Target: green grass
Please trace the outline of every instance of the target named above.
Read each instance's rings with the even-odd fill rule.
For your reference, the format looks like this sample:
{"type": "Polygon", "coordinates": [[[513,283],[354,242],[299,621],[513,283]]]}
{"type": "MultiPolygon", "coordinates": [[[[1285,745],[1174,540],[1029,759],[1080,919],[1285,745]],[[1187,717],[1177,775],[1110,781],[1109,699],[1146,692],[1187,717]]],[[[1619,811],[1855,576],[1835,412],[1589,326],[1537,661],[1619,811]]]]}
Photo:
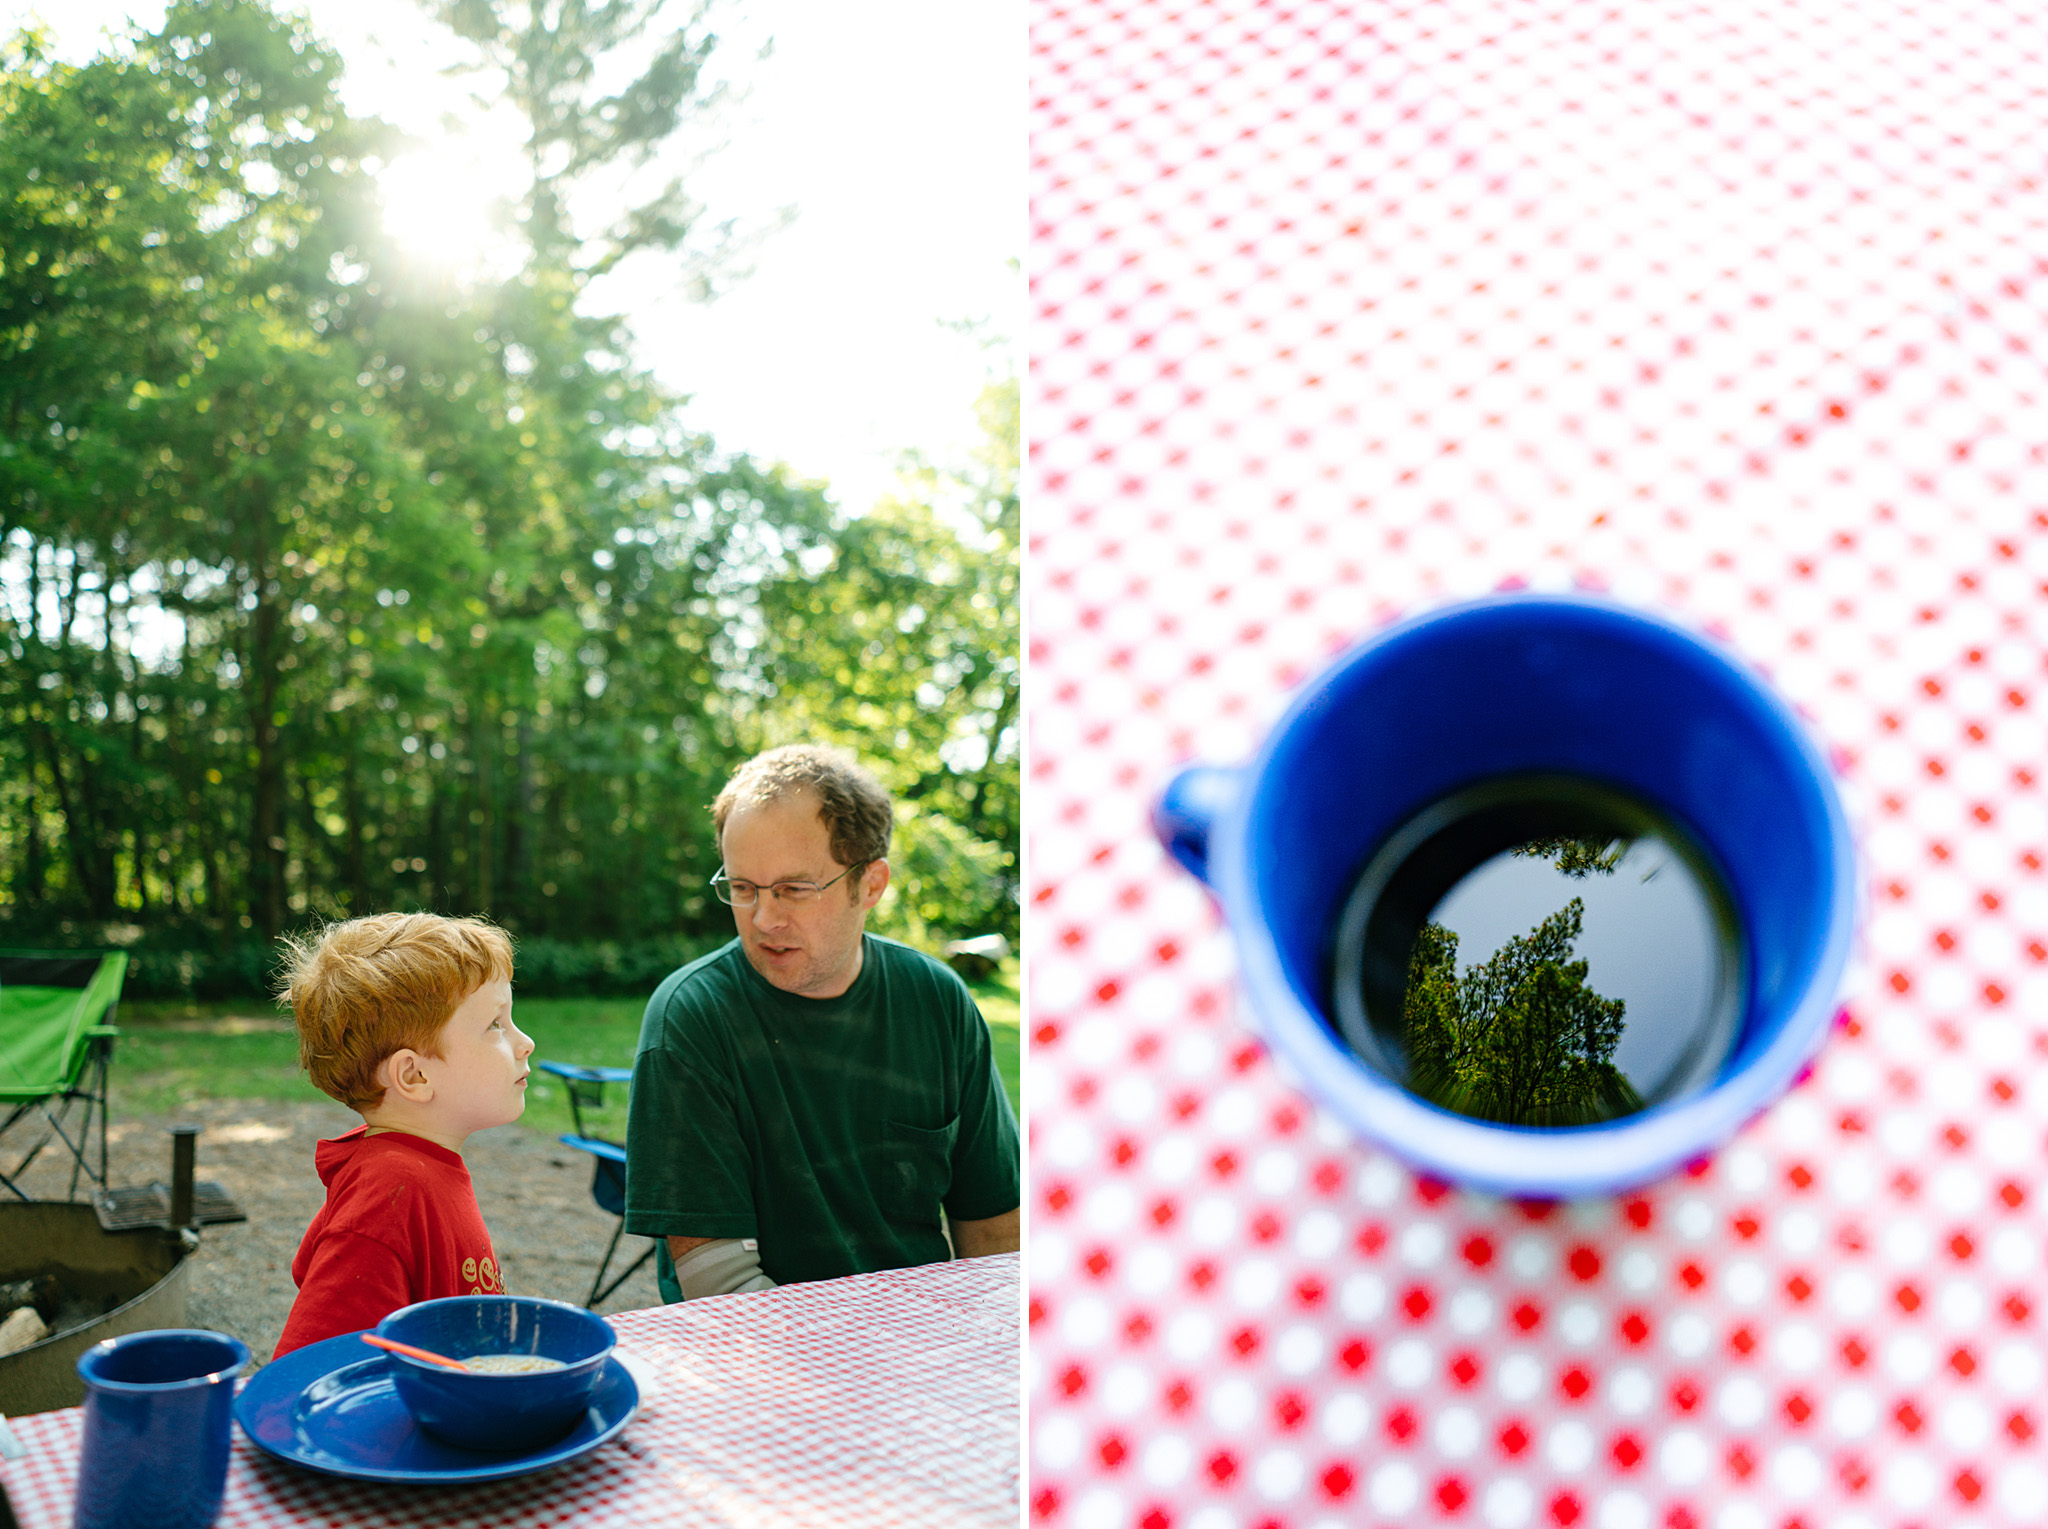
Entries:
{"type": "Polygon", "coordinates": [[[324,1098],[299,1071],[296,1036],[259,1001],[243,1003],[123,1003],[118,1018],[121,1033],[115,1043],[110,1074],[113,1116],[174,1114],[200,1100],[241,1099],[299,1102],[324,1098]]]}
{"type": "MultiPolygon", "coordinates": [[[[323,1098],[298,1069],[296,1041],[286,1021],[260,999],[237,1002],[131,1002],[122,1004],[112,1075],[115,1119],[125,1114],[173,1114],[199,1100],[245,1099],[290,1102],[323,1098]]],[[[516,1001],[516,1021],[536,1042],[535,1058],[587,1065],[630,1067],[645,1003],[643,998],[591,999],[527,998],[516,1001]]],[[[1020,1101],[1020,1004],[1017,966],[1013,959],[991,978],[970,985],[989,1024],[996,1064],[1014,1108],[1020,1101]]],[[[572,1130],[572,1114],[563,1082],[538,1071],[529,1086],[523,1125],[551,1136],[572,1130]]],[[[624,1137],[626,1090],[606,1087],[603,1110],[584,1109],[583,1124],[593,1135],[624,1137]]]]}
{"type": "Polygon", "coordinates": [[[1013,1108],[1022,1117],[1020,1066],[1021,1062],[1021,1014],[1019,963],[1013,958],[1004,962],[994,975],[982,981],[969,984],[978,1005],[990,1027],[994,1060],[1013,1108]]]}

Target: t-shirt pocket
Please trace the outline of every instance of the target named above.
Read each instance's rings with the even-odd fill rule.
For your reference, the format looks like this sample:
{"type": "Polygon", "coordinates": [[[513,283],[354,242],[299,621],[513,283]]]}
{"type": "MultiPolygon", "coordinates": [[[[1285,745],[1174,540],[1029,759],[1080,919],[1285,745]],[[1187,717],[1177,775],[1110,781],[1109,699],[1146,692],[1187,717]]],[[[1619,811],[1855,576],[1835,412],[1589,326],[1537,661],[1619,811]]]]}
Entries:
{"type": "Polygon", "coordinates": [[[921,1225],[938,1225],[940,1200],[950,1187],[953,1151],[960,1125],[957,1116],[939,1128],[922,1128],[886,1120],[876,1198],[893,1217],[921,1225]]]}

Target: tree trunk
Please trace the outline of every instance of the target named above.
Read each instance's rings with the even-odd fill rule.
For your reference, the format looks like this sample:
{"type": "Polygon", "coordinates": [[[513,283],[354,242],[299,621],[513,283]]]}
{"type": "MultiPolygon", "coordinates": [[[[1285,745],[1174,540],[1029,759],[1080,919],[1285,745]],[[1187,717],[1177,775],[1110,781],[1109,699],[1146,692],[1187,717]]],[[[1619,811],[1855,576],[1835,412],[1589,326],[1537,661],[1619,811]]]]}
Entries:
{"type": "Polygon", "coordinates": [[[310,910],[312,892],[333,895],[339,873],[340,858],[321,818],[317,798],[318,783],[315,775],[301,759],[297,768],[287,771],[287,788],[295,781],[298,787],[295,798],[298,805],[296,820],[300,823],[299,840],[303,847],[300,884],[307,891],[310,910]]]}
{"type": "MultiPolygon", "coordinates": [[[[426,878],[422,886],[423,900],[430,909],[440,908],[446,881],[447,850],[443,783],[434,776],[430,752],[427,759],[429,778],[428,850],[426,878]]],[[[423,730],[422,737],[423,750],[427,747],[427,740],[423,730]]]]}
{"type": "Polygon", "coordinates": [[[343,877],[350,916],[361,916],[369,911],[370,903],[364,845],[364,807],[360,760],[353,735],[342,739],[344,806],[347,840],[343,862],[343,877]]]}
{"type": "Polygon", "coordinates": [[[222,868],[219,846],[209,830],[202,852],[204,877],[204,893],[207,915],[225,940],[232,925],[225,877],[222,868]]]}
{"type": "Polygon", "coordinates": [[[996,765],[996,755],[1002,733],[1009,726],[1016,713],[1020,687],[1013,681],[1006,683],[1004,697],[990,728],[987,757],[977,773],[970,803],[969,832],[978,838],[986,838],[985,796],[996,765]]]}
{"type": "Polygon", "coordinates": [[[250,864],[250,916],[265,939],[274,938],[285,924],[286,841],[284,835],[285,782],[283,754],[275,721],[280,689],[278,645],[283,622],[276,584],[269,576],[266,558],[260,556],[252,562],[250,578],[257,599],[250,621],[247,671],[243,676],[256,759],[251,798],[250,864]]]}
{"type": "Polygon", "coordinates": [[[50,728],[36,723],[32,729],[44,748],[46,762],[65,823],[66,850],[89,916],[96,918],[112,918],[111,889],[103,872],[111,872],[111,858],[103,866],[94,826],[90,821],[88,808],[64,773],[60,749],[50,728]]]}
{"type": "Polygon", "coordinates": [[[473,912],[488,914],[494,903],[493,839],[495,832],[491,760],[494,752],[492,734],[492,710],[487,701],[475,707],[472,716],[473,825],[475,829],[475,857],[471,879],[473,912]]]}
{"type": "Polygon", "coordinates": [[[26,788],[24,803],[25,823],[25,863],[16,887],[16,906],[25,909],[39,905],[47,891],[46,852],[42,837],[40,819],[41,806],[36,790],[36,766],[32,745],[24,748],[24,777],[26,788]]]}
{"type": "MultiPolygon", "coordinates": [[[[22,739],[23,776],[26,788],[25,881],[17,887],[17,907],[39,907],[47,889],[46,852],[40,825],[41,808],[36,789],[37,767],[34,739],[31,732],[22,739]]],[[[41,601],[40,546],[31,545],[28,561],[28,619],[25,645],[31,652],[40,646],[36,625],[41,601]]],[[[32,728],[35,705],[35,675],[27,664],[23,669],[21,720],[25,729],[32,728]]]]}
{"type": "Polygon", "coordinates": [[[89,746],[79,749],[76,788],[80,813],[74,821],[80,852],[90,868],[83,877],[88,895],[90,917],[108,921],[118,916],[117,887],[117,858],[119,835],[106,829],[109,814],[102,810],[99,775],[94,766],[93,752],[89,746]]]}
{"type": "Polygon", "coordinates": [[[147,847],[147,834],[139,824],[132,832],[131,851],[131,863],[137,901],[137,917],[146,917],[149,905],[146,881],[147,847]]]}
{"type": "MultiPolygon", "coordinates": [[[[66,821],[66,843],[89,918],[113,918],[114,846],[103,840],[91,747],[85,744],[78,748],[76,779],[67,783],[63,775],[60,746],[54,732],[46,728],[42,736],[66,821]]],[[[60,564],[64,576],[52,579],[58,607],[57,657],[70,705],[75,706],[80,687],[71,666],[72,632],[79,615],[80,561],[74,552],[68,564],[60,564]]],[[[80,732],[86,731],[82,714],[75,721],[80,732]]]]}
{"type": "MultiPolygon", "coordinates": [[[[136,768],[144,768],[147,755],[143,717],[143,678],[141,664],[133,655],[130,607],[132,568],[108,568],[106,582],[108,658],[115,685],[113,699],[116,703],[124,693],[129,703],[127,748],[131,760],[136,768]],[[113,593],[117,587],[125,592],[117,604],[113,593]]],[[[148,835],[145,827],[147,788],[138,784],[132,791],[123,791],[128,803],[117,814],[133,822],[131,861],[139,917],[146,918],[149,906],[147,884],[148,835]]],[[[109,715],[118,715],[117,704],[109,715]]]]}
{"type": "Polygon", "coordinates": [[[522,711],[515,733],[514,804],[505,826],[507,903],[523,915],[533,917],[540,912],[532,881],[529,824],[533,821],[535,806],[535,783],[531,749],[532,739],[530,718],[522,711]]]}

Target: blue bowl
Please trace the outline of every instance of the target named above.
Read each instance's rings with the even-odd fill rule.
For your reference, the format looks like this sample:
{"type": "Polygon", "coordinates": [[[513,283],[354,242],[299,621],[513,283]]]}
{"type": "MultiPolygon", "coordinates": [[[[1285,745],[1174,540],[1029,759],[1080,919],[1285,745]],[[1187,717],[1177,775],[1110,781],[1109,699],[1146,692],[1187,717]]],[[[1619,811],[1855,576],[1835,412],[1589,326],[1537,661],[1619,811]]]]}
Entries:
{"type": "Polygon", "coordinates": [[[528,1374],[471,1373],[388,1353],[394,1389],[421,1428],[447,1443],[474,1450],[501,1453],[537,1448],[562,1438],[583,1418],[616,1339],[608,1322],[583,1308],[545,1299],[492,1295],[454,1297],[417,1303],[390,1314],[374,1330],[380,1336],[459,1360],[500,1353],[535,1356],[561,1361],[565,1368],[528,1374]]]}

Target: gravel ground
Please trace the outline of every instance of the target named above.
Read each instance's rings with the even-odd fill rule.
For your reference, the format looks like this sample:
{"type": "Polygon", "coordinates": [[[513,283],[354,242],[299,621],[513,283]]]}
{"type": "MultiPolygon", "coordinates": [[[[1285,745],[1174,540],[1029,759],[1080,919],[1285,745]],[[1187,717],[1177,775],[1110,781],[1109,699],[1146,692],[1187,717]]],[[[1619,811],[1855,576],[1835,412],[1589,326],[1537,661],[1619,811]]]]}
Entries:
{"type": "MultiPolygon", "coordinates": [[[[190,1275],[187,1322],[240,1337],[259,1361],[269,1358],[296,1294],[289,1271],[303,1232],[325,1197],[313,1166],[314,1144],[360,1122],[339,1104],[223,1100],[199,1104],[175,1116],[117,1118],[109,1131],[110,1181],[117,1186],[170,1180],[171,1125],[198,1123],[197,1178],[219,1182],[249,1216],[248,1222],[204,1227],[190,1275]]],[[[472,1136],[464,1154],[510,1292],[583,1302],[616,1223],[590,1199],[590,1159],[525,1127],[509,1125],[472,1136]]],[[[597,1309],[607,1313],[653,1306],[659,1299],[650,1260],[597,1309]]],[[[24,1186],[40,1198],[63,1199],[69,1174],[48,1153],[32,1167],[24,1186]]],[[[644,1238],[623,1237],[609,1279],[650,1245],[644,1238]]]]}

